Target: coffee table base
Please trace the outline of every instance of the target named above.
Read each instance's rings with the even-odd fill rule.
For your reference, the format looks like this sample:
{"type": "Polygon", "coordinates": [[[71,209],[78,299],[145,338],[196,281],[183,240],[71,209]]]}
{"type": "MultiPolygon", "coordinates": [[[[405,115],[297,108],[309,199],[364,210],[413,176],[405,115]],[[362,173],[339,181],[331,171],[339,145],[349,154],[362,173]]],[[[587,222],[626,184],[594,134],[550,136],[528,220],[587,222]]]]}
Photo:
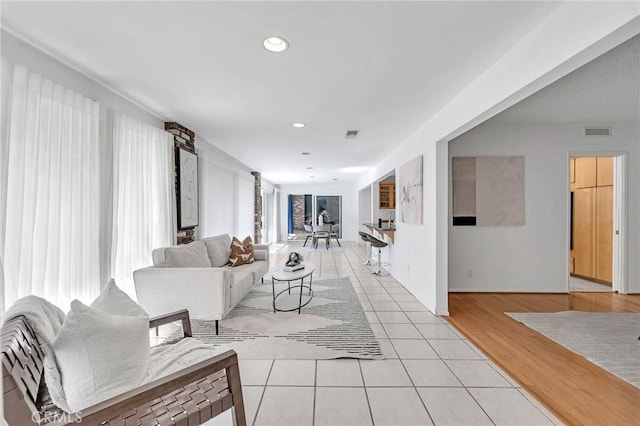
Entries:
{"type": "Polygon", "coordinates": [[[282,312],[291,312],[297,310],[300,315],[301,311],[301,308],[305,306],[312,300],[313,296],[313,292],[311,287],[312,283],[312,276],[311,274],[308,286],[304,284],[304,278],[300,279],[301,283],[298,285],[291,286],[291,281],[287,281],[287,288],[284,289],[277,294],[275,294],[275,281],[286,282],[272,278],[273,307],[275,314],[277,311],[282,312]],[[291,309],[281,309],[277,308],[276,303],[277,298],[287,291],[290,295],[291,292],[292,287],[293,289],[300,288],[299,306],[291,309]],[[302,300],[303,292],[304,288],[309,290],[308,299],[303,305],[302,300]]]}
{"type": "Polygon", "coordinates": [[[297,310],[300,315],[301,311],[301,308],[305,306],[312,300],[313,296],[313,292],[310,286],[301,284],[302,285],[297,285],[289,287],[281,291],[275,295],[273,304],[274,310],[274,314],[276,311],[283,312],[291,312],[297,310]],[[300,288],[300,293],[299,306],[291,309],[281,309],[276,307],[276,301],[279,296],[286,292],[290,292],[291,288],[295,289],[296,288],[300,288]],[[309,289],[308,300],[304,303],[302,303],[303,289],[309,289]]]}

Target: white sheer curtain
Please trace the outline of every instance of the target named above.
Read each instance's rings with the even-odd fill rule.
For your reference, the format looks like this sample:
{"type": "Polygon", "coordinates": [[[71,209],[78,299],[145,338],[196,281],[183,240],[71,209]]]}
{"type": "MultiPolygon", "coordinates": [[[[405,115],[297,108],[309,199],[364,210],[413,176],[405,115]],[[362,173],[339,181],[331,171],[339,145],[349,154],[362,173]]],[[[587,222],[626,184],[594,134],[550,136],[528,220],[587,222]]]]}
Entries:
{"type": "Polygon", "coordinates": [[[273,190],[263,190],[262,195],[262,201],[263,199],[262,208],[262,243],[273,243],[274,235],[273,236],[274,208],[274,195],[273,190]]]}
{"type": "Polygon", "coordinates": [[[2,174],[6,179],[6,192],[0,192],[6,211],[4,215],[0,215],[3,239],[0,246],[3,269],[5,307],[10,306],[17,298],[32,294],[44,297],[66,310],[72,299],[77,298],[90,303],[100,291],[100,194],[99,127],[100,105],[94,101],[54,83],[21,66],[15,66],[11,91],[8,135],[3,139],[5,158],[2,174]]]}
{"type": "Polygon", "coordinates": [[[152,249],[159,247],[174,244],[176,232],[176,217],[174,180],[173,137],[170,133],[122,115],[116,115],[114,119],[113,134],[113,201],[112,274],[121,288],[135,298],[135,291],[132,274],[134,270],[152,264],[152,249]]]}

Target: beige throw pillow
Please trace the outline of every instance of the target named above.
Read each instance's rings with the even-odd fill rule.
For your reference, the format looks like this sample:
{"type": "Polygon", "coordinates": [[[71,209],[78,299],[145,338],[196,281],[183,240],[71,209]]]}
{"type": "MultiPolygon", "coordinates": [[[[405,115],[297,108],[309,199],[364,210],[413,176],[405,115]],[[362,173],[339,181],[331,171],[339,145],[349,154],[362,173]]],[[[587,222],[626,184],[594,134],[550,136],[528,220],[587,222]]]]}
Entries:
{"type": "Polygon", "coordinates": [[[229,262],[229,254],[231,242],[231,237],[227,234],[220,234],[222,235],[200,239],[205,243],[210,261],[212,267],[221,267],[227,265],[229,262]]]}
{"type": "Polygon", "coordinates": [[[230,265],[235,267],[241,265],[253,263],[255,261],[254,254],[254,249],[252,240],[250,236],[247,236],[242,242],[237,237],[233,237],[230,252],[231,250],[229,261],[230,265]]]}
{"type": "Polygon", "coordinates": [[[211,262],[208,255],[205,243],[201,241],[195,241],[185,245],[165,248],[165,260],[164,267],[211,267],[211,262]]]}

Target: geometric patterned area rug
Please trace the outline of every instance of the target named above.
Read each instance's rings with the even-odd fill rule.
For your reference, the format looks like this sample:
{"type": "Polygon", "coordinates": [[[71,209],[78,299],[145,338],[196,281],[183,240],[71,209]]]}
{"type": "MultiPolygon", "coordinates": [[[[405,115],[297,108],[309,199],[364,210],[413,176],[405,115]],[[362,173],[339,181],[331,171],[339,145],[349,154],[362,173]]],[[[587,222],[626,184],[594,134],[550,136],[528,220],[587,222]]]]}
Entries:
{"type": "Polygon", "coordinates": [[[318,243],[317,247],[313,247],[310,242],[306,246],[302,246],[297,250],[304,252],[343,252],[345,249],[340,246],[336,246],[334,242],[328,249],[323,241],[318,243]]]}
{"type": "Polygon", "coordinates": [[[580,355],[613,374],[640,388],[640,313],[598,313],[572,311],[553,313],[505,313],[527,326],[539,332],[559,344],[580,355]]]}
{"type": "MultiPolygon", "coordinates": [[[[309,304],[303,307],[301,312],[273,312],[271,280],[265,279],[265,283],[257,285],[244,297],[220,324],[219,336],[215,334],[215,321],[191,319],[193,336],[221,350],[234,349],[240,359],[329,359],[342,358],[383,359],[382,351],[348,277],[312,281],[313,297],[309,304]]],[[[300,288],[292,288],[290,296],[286,293],[277,298],[277,306],[281,309],[297,307],[299,302],[300,288]]],[[[276,294],[286,287],[286,283],[276,282],[276,294]]],[[[308,300],[308,292],[305,288],[302,301],[308,300]]],[[[294,286],[299,281],[290,283],[294,286]]],[[[304,285],[308,285],[307,277],[304,285]]]]}

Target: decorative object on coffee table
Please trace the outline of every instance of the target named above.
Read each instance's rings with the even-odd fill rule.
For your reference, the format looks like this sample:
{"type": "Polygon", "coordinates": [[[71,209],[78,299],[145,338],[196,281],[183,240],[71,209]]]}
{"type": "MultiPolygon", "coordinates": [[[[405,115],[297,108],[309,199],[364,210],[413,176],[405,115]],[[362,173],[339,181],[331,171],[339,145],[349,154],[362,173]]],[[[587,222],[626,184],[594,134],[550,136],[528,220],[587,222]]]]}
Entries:
{"type": "Polygon", "coordinates": [[[304,260],[302,255],[296,252],[291,252],[289,255],[288,260],[283,267],[283,271],[288,272],[294,272],[299,270],[304,269],[305,265],[301,262],[304,260]]]}

